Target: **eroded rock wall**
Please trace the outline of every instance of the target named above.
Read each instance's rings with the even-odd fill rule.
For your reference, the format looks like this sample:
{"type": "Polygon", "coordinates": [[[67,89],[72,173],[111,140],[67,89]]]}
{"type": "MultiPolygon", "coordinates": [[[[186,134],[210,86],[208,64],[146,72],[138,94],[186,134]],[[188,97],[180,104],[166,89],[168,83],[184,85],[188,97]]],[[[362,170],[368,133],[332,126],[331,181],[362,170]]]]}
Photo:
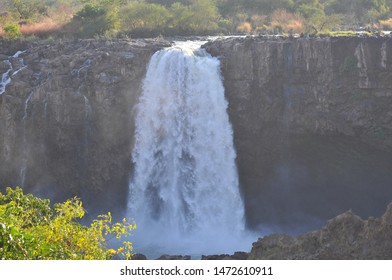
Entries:
{"type": "Polygon", "coordinates": [[[283,234],[274,234],[259,238],[257,242],[253,243],[252,249],[247,259],[303,259],[307,260],[312,259],[323,259],[327,260],[346,259],[382,259],[386,260],[392,258],[392,226],[391,222],[392,204],[389,204],[386,211],[381,218],[377,218],[371,217],[365,220],[355,214],[350,210],[330,220],[327,223],[321,230],[315,231],[295,237],[283,234]]]}
{"type": "Polygon", "coordinates": [[[267,38],[235,38],[209,43],[205,47],[211,54],[220,58],[230,117],[233,126],[240,180],[245,200],[248,223],[252,228],[264,223],[261,229],[280,230],[299,232],[322,225],[325,221],[350,208],[362,216],[380,215],[387,204],[392,198],[392,96],[392,38],[351,38],[301,38],[295,39],[267,38]]]}
{"type": "MultiPolygon", "coordinates": [[[[19,65],[10,73],[12,80],[0,98],[0,181],[2,186],[23,185],[25,190],[59,201],[76,195],[82,198],[90,214],[94,216],[95,212],[112,211],[116,209],[125,209],[128,190],[128,181],[131,169],[130,155],[132,147],[134,123],[133,116],[148,62],[152,54],[159,49],[165,47],[167,43],[154,41],[98,40],[81,40],[83,41],[61,42],[49,46],[31,46],[17,58],[10,59],[16,64],[22,58],[24,66],[19,65]]],[[[6,54],[3,59],[8,59],[6,54]]]]}

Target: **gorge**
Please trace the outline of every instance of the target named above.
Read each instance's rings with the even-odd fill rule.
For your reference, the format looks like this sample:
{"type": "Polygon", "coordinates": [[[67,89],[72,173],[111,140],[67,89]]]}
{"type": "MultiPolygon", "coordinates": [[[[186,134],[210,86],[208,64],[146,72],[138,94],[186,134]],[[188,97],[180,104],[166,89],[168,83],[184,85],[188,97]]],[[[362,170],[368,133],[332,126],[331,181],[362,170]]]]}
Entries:
{"type": "MultiPolygon", "coordinates": [[[[244,204],[246,227],[257,232],[259,236],[274,232],[301,233],[321,227],[331,218],[350,209],[363,218],[381,215],[392,198],[392,111],[392,40],[388,37],[290,38],[247,37],[218,40],[207,43],[204,47],[210,55],[219,58],[225,96],[228,103],[227,112],[232,126],[240,193],[244,204]]],[[[142,92],[148,63],[155,52],[170,46],[170,42],[153,40],[77,40],[47,45],[16,46],[0,45],[0,74],[7,73],[9,78],[0,97],[0,180],[2,187],[20,184],[27,191],[59,202],[76,195],[81,197],[90,216],[109,211],[120,217],[126,214],[130,179],[138,170],[130,156],[137,145],[137,104],[142,92]],[[13,57],[18,50],[26,50],[17,57],[13,57]]]]}

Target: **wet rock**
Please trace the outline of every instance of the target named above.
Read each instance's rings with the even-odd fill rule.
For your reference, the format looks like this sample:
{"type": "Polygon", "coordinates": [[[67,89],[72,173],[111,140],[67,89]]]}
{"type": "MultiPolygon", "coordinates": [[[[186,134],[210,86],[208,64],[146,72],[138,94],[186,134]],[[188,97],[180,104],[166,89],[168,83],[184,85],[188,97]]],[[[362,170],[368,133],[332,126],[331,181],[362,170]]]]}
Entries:
{"type": "Polygon", "coordinates": [[[134,254],[134,256],[130,259],[133,260],[147,260],[147,257],[145,255],[141,254],[134,254]]]}
{"type": "Polygon", "coordinates": [[[232,255],[227,254],[213,255],[202,255],[201,259],[204,260],[246,260],[248,257],[249,253],[245,252],[236,252],[232,255]]]}
{"type": "Polygon", "coordinates": [[[191,260],[191,256],[189,255],[169,255],[165,254],[156,259],[159,260],[191,260]]]}

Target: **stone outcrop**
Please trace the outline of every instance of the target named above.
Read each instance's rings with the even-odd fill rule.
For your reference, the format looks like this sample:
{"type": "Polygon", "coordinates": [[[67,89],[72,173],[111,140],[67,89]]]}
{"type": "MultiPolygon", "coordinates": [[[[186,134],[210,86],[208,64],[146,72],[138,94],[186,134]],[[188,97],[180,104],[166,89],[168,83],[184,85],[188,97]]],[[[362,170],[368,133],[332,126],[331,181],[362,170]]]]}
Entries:
{"type": "Polygon", "coordinates": [[[392,180],[392,121],[392,39],[387,37],[297,38],[275,38],[250,37],[246,38],[233,38],[207,43],[206,50],[220,59],[226,94],[229,104],[229,114],[233,127],[240,181],[245,201],[248,226],[275,232],[275,227],[297,233],[321,226],[327,220],[351,208],[361,216],[380,215],[392,196],[391,184],[392,180]]]}
{"type": "Polygon", "coordinates": [[[201,260],[247,260],[249,255],[249,253],[245,252],[236,252],[232,255],[227,254],[213,255],[202,255],[201,260]]]}
{"type": "Polygon", "coordinates": [[[137,254],[133,254],[135,255],[130,259],[133,260],[147,260],[147,257],[145,255],[138,253],[137,254]]]}
{"type": "Polygon", "coordinates": [[[156,259],[159,260],[191,260],[191,256],[189,255],[169,255],[165,254],[163,255],[162,255],[158,258],[156,259]]]}
{"type": "MultiPolygon", "coordinates": [[[[134,123],[133,116],[148,62],[152,54],[159,49],[168,46],[168,42],[161,42],[145,40],[130,41],[124,40],[82,40],[67,42],[59,42],[53,45],[41,46],[31,46],[18,58],[12,58],[12,63],[23,62],[24,66],[18,66],[11,72],[12,82],[7,85],[5,93],[0,96],[0,178],[1,186],[23,185],[25,190],[58,201],[77,195],[83,199],[89,215],[120,209],[125,209],[127,201],[128,183],[131,167],[130,153],[132,148],[134,123]]],[[[6,48],[2,57],[6,59],[11,53],[10,49],[6,48]]],[[[0,63],[0,70],[8,66],[0,63]]]]}
{"type": "Polygon", "coordinates": [[[295,237],[283,234],[273,234],[260,239],[254,243],[248,259],[354,259],[392,259],[392,202],[384,215],[380,218],[370,218],[365,221],[351,211],[346,212],[329,221],[321,230],[312,232],[295,237]]]}

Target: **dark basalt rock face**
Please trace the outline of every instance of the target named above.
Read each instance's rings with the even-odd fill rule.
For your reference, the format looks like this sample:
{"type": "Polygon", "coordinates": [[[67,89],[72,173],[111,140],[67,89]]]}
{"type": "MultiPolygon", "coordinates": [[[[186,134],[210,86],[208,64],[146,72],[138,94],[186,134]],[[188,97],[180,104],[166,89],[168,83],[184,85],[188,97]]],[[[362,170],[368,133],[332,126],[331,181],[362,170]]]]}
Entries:
{"type": "MultiPolygon", "coordinates": [[[[128,181],[131,170],[130,154],[133,144],[134,116],[134,108],[140,94],[142,82],[150,58],[153,53],[170,44],[151,40],[137,40],[133,41],[121,40],[80,40],[69,42],[60,42],[53,45],[41,46],[31,46],[18,58],[11,59],[12,63],[17,63],[21,57],[26,67],[12,77],[12,81],[0,97],[0,178],[1,186],[14,186],[22,183],[25,190],[57,201],[61,201],[76,195],[82,197],[89,215],[126,208],[127,201],[128,181]]],[[[11,75],[23,67],[19,66],[12,71],[11,75]]]]}
{"type": "Polygon", "coordinates": [[[137,254],[133,254],[135,255],[130,259],[133,260],[147,260],[147,257],[145,255],[138,253],[137,254]]]}
{"type": "Polygon", "coordinates": [[[264,231],[300,233],[323,226],[325,221],[351,208],[362,217],[379,216],[392,198],[392,122],[392,39],[388,37],[364,38],[360,37],[293,39],[251,37],[247,38],[234,38],[207,43],[205,47],[208,52],[220,59],[226,95],[229,103],[229,114],[233,127],[240,181],[245,203],[248,226],[264,231]]]}

